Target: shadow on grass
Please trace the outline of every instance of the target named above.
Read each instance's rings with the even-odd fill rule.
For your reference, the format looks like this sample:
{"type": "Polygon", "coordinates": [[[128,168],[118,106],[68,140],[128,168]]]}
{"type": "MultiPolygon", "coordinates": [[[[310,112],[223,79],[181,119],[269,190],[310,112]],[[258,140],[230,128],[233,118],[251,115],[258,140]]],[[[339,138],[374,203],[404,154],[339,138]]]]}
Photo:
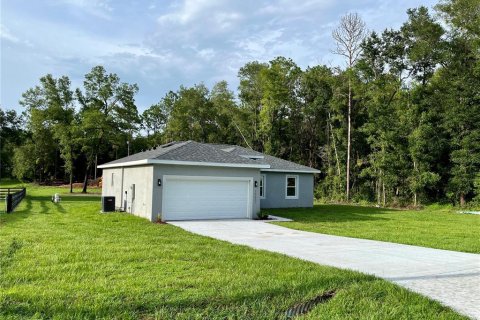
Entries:
{"type": "Polygon", "coordinates": [[[68,212],[62,204],[62,202],[71,202],[75,203],[88,202],[86,203],[96,202],[100,203],[100,198],[96,196],[65,196],[60,199],[62,199],[60,203],[54,204],[51,201],[51,196],[46,195],[44,196],[32,196],[27,194],[27,195],[13,212],[9,213],[2,213],[0,222],[5,223],[11,223],[28,218],[32,213],[47,214],[52,214],[58,212],[64,214],[68,212]]]}
{"type": "MultiPolygon", "coordinates": [[[[61,196],[61,202],[100,202],[100,197],[96,196],[61,196]]],[[[50,196],[26,196],[33,201],[51,202],[52,197],[50,196]]]]}
{"type": "Polygon", "coordinates": [[[278,209],[267,209],[268,212],[275,215],[292,219],[296,222],[314,223],[321,222],[340,222],[362,221],[385,220],[389,220],[389,218],[384,216],[384,215],[399,211],[398,210],[392,209],[369,207],[365,207],[346,205],[314,205],[314,208],[300,208],[278,209]]]}

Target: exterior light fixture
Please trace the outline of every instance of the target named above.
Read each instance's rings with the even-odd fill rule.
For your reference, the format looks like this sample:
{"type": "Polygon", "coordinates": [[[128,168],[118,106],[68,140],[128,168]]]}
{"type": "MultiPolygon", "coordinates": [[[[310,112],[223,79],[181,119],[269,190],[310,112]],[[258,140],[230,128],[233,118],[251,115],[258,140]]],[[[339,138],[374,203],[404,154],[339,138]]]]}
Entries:
{"type": "Polygon", "coordinates": [[[157,184],[160,188],[162,186],[162,182],[161,179],[159,179],[157,180],[157,184]]]}

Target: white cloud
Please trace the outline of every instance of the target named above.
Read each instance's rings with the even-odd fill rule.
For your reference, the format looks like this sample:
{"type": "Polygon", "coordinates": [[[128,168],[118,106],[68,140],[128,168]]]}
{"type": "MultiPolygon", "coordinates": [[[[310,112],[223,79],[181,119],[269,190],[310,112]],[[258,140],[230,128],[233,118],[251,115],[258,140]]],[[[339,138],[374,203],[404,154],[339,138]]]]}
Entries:
{"type": "Polygon", "coordinates": [[[0,25],[0,39],[2,39],[12,43],[15,44],[23,45],[29,47],[33,47],[33,43],[26,39],[22,39],[15,35],[5,26],[1,24],[0,25]]]}
{"type": "Polygon", "coordinates": [[[20,41],[20,39],[11,33],[9,29],[3,25],[1,23],[0,25],[0,38],[15,43],[19,43],[20,41]]]}

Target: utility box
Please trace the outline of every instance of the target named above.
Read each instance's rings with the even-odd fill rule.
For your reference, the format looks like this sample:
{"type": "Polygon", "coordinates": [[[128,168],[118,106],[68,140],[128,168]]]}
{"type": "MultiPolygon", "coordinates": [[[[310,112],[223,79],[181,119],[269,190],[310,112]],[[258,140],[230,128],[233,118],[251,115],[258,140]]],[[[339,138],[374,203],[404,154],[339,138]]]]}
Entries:
{"type": "Polygon", "coordinates": [[[114,212],[115,210],[115,197],[113,196],[103,196],[102,199],[102,212],[114,212]]]}

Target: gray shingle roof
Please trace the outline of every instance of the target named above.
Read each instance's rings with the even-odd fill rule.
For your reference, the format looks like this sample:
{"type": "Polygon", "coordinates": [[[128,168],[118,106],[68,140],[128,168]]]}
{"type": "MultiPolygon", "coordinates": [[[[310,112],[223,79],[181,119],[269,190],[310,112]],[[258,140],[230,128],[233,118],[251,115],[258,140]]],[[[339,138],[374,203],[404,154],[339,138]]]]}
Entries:
{"type": "Polygon", "coordinates": [[[112,161],[99,166],[100,168],[105,167],[122,166],[135,161],[136,162],[144,160],[159,160],[225,164],[249,165],[269,168],[268,170],[318,172],[318,170],[292,162],[261,153],[253,150],[238,146],[233,145],[200,143],[193,141],[185,141],[181,142],[174,142],[157,147],[157,148],[137,153],[133,155],[112,161]]]}

